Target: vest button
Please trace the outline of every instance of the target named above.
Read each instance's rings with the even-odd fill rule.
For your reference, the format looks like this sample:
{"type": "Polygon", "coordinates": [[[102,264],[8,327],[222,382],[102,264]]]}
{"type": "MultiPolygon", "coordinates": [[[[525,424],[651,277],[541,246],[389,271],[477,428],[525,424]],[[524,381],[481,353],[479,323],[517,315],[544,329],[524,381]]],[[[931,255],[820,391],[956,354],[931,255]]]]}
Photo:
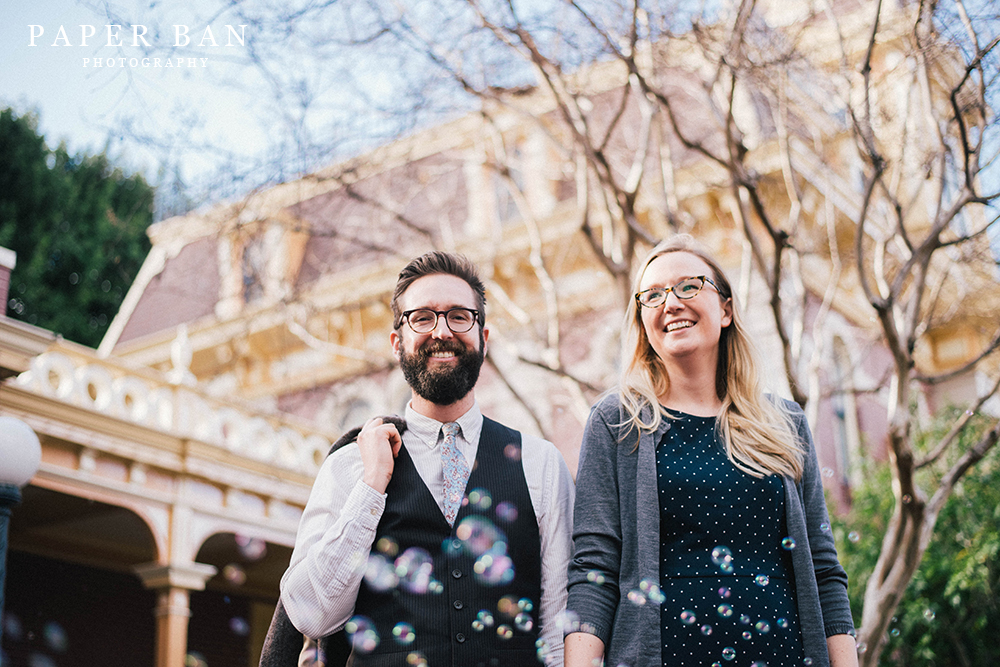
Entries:
{"type": "Polygon", "coordinates": [[[453,578],[458,579],[462,577],[462,571],[458,569],[453,569],[451,575],[452,573],[453,578]]]}
{"type": "Polygon", "coordinates": [[[453,607],[457,610],[461,610],[464,606],[463,602],[460,600],[457,600],[453,601],[453,607]]]}
{"type": "Polygon", "coordinates": [[[464,643],[466,639],[465,635],[462,633],[457,633],[455,636],[456,641],[459,643],[464,643]]]}

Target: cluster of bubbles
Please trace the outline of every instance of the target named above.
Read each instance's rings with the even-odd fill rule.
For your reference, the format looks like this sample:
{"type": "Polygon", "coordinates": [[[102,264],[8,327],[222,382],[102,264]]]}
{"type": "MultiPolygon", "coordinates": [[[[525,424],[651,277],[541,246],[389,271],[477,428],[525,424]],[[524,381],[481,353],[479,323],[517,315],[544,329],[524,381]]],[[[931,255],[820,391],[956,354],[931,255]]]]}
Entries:
{"type": "MultiPolygon", "coordinates": [[[[514,563],[508,554],[508,541],[504,532],[497,524],[512,523],[518,519],[518,509],[514,503],[506,501],[495,504],[488,489],[476,488],[466,493],[462,504],[475,512],[463,518],[455,527],[455,539],[447,538],[442,545],[442,551],[461,551],[474,558],[473,575],[478,583],[485,586],[495,586],[510,583],[515,577],[514,563]],[[491,520],[490,511],[497,521],[491,520]]],[[[434,562],[430,552],[419,547],[411,547],[400,553],[398,542],[388,537],[382,537],[376,542],[374,551],[360,563],[366,583],[374,590],[383,592],[396,589],[415,594],[441,594],[445,586],[434,577],[434,562]]],[[[536,625],[532,613],[535,603],[528,598],[506,597],[499,599],[496,612],[481,609],[472,623],[473,630],[483,632],[490,629],[502,639],[513,638],[515,630],[529,633],[536,625]]],[[[369,653],[377,648],[382,640],[371,619],[357,614],[344,626],[350,645],[358,653],[369,653]]],[[[400,622],[392,628],[392,638],[398,645],[409,646],[416,640],[416,633],[412,625],[400,622]]],[[[427,665],[426,658],[419,651],[407,654],[407,665],[427,665]]],[[[503,452],[512,461],[520,461],[520,449],[511,444],[503,452]]],[[[539,661],[548,656],[551,649],[540,639],[537,646],[539,661]]]]}
{"type": "Polygon", "coordinates": [[[473,631],[482,632],[495,627],[495,632],[500,638],[505,640],[513,637],[514,629],[524,632],[530,632],[534,627],[534,620],[531,614],[534,608],[534,602],[528,598],[516,598],[516,596],[505,596],[497,602],[497,614],[504,623],[496,624],[496,618],[490,610],[484,609],[479,611],[476,618],[472,623],[473,631]]]}
{"type": "MultiPolygon", "coordinates": [[[[749,614],[739,614],[738,623],[748,626],[741,635],[744,640],[752,640],[754,630],[760,635],[771,633],[772,625],[767,619],[758,619],[755,624],[749,614]]],[[[735,570],[731,549],[723,545],[717,545],[711,552],[712,563],[724,574],[732,574],[735,570]]],[[[707,636],[713,634],[713,626],[703,620],[699,622],[697,615],[693,610],[686,609],[681,611],[678,618],[683,625],[697,627],[700,633],[707,636]]],[[[735,616],[735,609],[727,601],[733,594],[728,586],[722,586],[716,591],[721,601],[716,608],[717,617],[724,620],[735,616]]],[[[737,656],[737,649],[733,647],[724,647],[721,654],[721,661],[712,663],[712,667],[724,667],[724,664],[733,661],[737,656]]],[[[764,588],[770,584],[769,575],[761,573],[754,576],[754,584],[764,588]]],[[[796,543],[792,537],[785,537],[781,542],[781,547],[788,551],[795,549],[796,543]]],[[[787,618],[777,618],[774,624],[778,628],[783,630],[791,627],[787,618]]],[[[766,663],[759,661],[751,663],[751,667],[766,667],[766,663]]],[[[811,658],[805,658],[803,665],[812,665],[811,658]]]]}
{"type": "MultiPolygon", "coordinates": [[[[266,542],[259,538],[236,534],[234,538],[238,552],[242,560],[252,563],[260,560],[265,557],[267,550],[266,542]]],[[[234,562],[224,566],[222,570],[223,577],[231,584],[235,586],[241,586],[247,582],[247,576],[244,565],[234,562]]]]}
{"type": "MultiPolygon", "coordinates": [[[[534,608],[534,602],[528,598],[517,598],[513,596],[505,596],[498,601],[496,615],[491,611],[486,609],[480,610],[472,624],[473,631],[483,632],[493,628],[499,638],[505,640],[512,638],[515,630],[530,632],[535,625],[531,613],[534,608]],[[497,624],[498,616],[502,622],[497,624]]],[[[354,650],[360,653],[370,653],[379,646],[381,639],[371,619],[361,615],[354,615],[344,627],[350,644],[354,650]]],[[[416,638],[416,631],[410,623],[400,622],[392,628],[392,638],[398,645],[407,646],[412,645],[416,638]]],[[[549,654],[550,650],[543,640],[538,640],[536,646],[540,660],[549,654]]],[[[420,653],[415,652],[408,655],[408,664],[427,664],[420,653]],[[414,655],[415,662],[409,662],[414,655]]]]}
{"type": "MultiPolygon", "coordinates": [[[[68,634],[61,624],[55,621],[48,621],[44,625],[40,634],[45,650],[58,654],[66,654],[70,644],[68,634]]],[[[3,636],[5,640],[20,642],[24,640],[33,641],[36,637],[35,633],[30,630],[26,632],[19,617],[10,611],[2,614],[3,626],[3,636]]],[[[52,657],[40,652],[31,652],[28,662],[31,667],[55,667],[57,663],[52,657]]],[[[0,665],[7,665],[9,661],[4,653],[0,653],[0,665]]]]}
{"type": "Polygon", "coordinates": [[[408,548],[398,555],[398,545],[393,539],[383,537],[376,544],[376,551],[368,556],[363,575],[367,584],[374,590],[382,592],[395,588],[414,594],[441,593],[444,589],[443,585],[433,577],[433,561],[429,552],[419,547],[408,548]]]}
{"type": "Polygon", "coordinates": [[[515,573],[513,562],[507,553],[507,539],[505,533],[486,517],[481,515],[470,515],[462,519],[455,529],[455,534],[460,547],[469,555],[475,558],[473,569],[476,579],[481,585],[492,586],[506,584],[514,579],[515,573]]]}

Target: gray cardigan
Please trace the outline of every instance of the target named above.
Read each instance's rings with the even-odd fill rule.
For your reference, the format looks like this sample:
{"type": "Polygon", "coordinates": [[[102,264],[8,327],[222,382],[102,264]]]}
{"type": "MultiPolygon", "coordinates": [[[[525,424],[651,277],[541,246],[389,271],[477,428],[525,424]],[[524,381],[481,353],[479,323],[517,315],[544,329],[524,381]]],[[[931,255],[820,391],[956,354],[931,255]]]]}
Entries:
{"type": "MultiPolygon", "coordinates": [[[[618,604],[645,579],[659,580],[659,535],[660,507],[657,490],[655,449],[669,422],[665,419],[656,433],[630,431],[616,394],[602,399],[591,411],[580,453],[574,521],[574,555],[569,567],[568,609],[579,616],[582,631],[594,634],[605,643],[605,665],[660,666],[660,611],[657,605],[618,604]],[[588,580],[588,573],[595,570],[604,575],[605,584],[598,586],[588,580]]],[[[854,631],[847,593],[847,575],[839,563],[829,523],[817,458],[809,428],[800,406],[785,400],[784,407],[791,415],[805,454],[803,478],[798,482],[784,478],[787,534],[797,543],[792,553],[799,619],[805,653],[815,667],[830,665],[825,637],[854,631]]]]}

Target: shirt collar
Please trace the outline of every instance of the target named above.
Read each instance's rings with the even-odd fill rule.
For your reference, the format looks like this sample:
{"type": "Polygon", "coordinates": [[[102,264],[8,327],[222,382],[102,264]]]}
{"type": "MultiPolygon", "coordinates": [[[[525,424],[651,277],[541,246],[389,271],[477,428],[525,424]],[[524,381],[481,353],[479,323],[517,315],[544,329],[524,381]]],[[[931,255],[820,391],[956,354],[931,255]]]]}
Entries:
{"type": "MultiPolygon", "coordinates": [[[[407,427],[407,433],[412,433],[413,436],[430,449],[435,448],[439,441],[441,426],[445,423],[417,413],[408,401],[405,411],[405,416],[407,427]]],[[[456,420],[461,428],[460,437],[469,443],[478,443],[483,423],[483,416],[476,402],[474,402],[471,408],[464,414],[456,420]]]]}

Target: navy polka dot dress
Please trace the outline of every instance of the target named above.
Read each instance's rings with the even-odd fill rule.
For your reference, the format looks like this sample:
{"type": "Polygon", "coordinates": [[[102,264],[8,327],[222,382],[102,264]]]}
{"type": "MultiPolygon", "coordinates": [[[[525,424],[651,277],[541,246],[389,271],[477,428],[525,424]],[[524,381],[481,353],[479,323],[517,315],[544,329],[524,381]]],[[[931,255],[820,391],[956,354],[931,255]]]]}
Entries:
{"type": "Polygon", "coordinates": [[[791,555],[794,543],[785,533],[784,484],[778,475],[756,478],[737,469],[729,460],[717,435],[715,418],[675,413],[681,417],[670,422],[670,426],[657,448],[658,489],[661,509],[660,546],[661,625],[662,661],[664,667],[774,667],[805,664],[796,608],[791,555]]]}

